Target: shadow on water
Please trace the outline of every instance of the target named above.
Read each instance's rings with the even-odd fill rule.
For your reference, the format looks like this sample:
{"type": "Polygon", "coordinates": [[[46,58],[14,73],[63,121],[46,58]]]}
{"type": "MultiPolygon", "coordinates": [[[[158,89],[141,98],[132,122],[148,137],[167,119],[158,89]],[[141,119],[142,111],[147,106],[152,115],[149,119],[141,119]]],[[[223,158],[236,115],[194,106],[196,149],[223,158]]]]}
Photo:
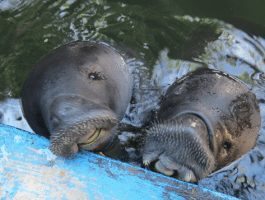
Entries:
{"type": "MultiPolygon", "coordinates": [[[[217,1],[205,0],[199,2],[195,0],[161,0],[154,2],[134,0],[116,1],[93,0],[89,1],[63,0],[51,1],[29,0],[23,1],[0,0],[0,98],[13,97],[18,98],[22,84],[34,64],[44,55],[52,49],[65,43],[75,40],[91,40],[104,41],[116,47],[125,56],[134,78],[134,91],[131,103],[123,122],[139,127],[151,118],[152,113],[165,90],[174,80],[199,67],[206,65],[213,68],[222,70],[239,78],[249,85],[249,86],[259,99],[263,120],[265,119],[265,88],[265,39],[264,12],[265,2],[259,1],[240,1],[231,0],[217,1]],[[222,21],[229,22],[237,27],[231,25],[222,21]]],[[[265,182],[263,171],[265,164],[264,158],[265,154],[265,127],[263,126],[256,148],[244,157],[223,171],[215,174],[199,183],[213,189],[243,198],[258,198],[265,194],[262,189],[265,182]],[[250,171],[250,165],[255,167],[255,172],[250,171]]],[[[137,152],[134,148],[136,141],[141,140],[137,131],[121,133],[120,140],[125,143],[130,141],[127,150],[137,158],[137,152]]]]}

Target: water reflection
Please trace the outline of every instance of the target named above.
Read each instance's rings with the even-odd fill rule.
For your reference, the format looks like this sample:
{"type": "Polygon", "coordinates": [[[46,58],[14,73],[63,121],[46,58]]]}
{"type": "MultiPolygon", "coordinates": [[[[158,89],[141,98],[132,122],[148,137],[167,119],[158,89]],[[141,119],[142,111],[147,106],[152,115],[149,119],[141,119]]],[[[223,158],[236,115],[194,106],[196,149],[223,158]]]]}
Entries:
{"type": "Polygon", "coordinates": [[[201,52],[199,48],[191,48],[196,41],[202,41],[200,47],[208,41],[214,39],[216,35],[215,31],[216,23],[211,23],[197,22],[193,23],[187,20],[181,20],[174,17],[164,17],[158,16],[156,12],[147,8],[142,8],[138,5],[128,5],[124,3],[119,3],[103,1],[82,1],[69,1],[23,1],[18,5],[14,5],[15,10],[11,8],[1,12],[0,24],[3,28],[0,32],[0,59],[3,60],[0,65],[1,84],[0,89],[2,97],[7,96],[19,97],[20,87],[31,67],[42,56],[55,47],[73,40],[97,40],[106,41],[116,46],[123,47],[119,49],[133,52],[136,57],[145,61],[148,68],[151,69],[158,58],[159,52],[163,49],[168,48],[170,56],[175,58],[179,57],[188,59],[192,56],[201,52]]]}

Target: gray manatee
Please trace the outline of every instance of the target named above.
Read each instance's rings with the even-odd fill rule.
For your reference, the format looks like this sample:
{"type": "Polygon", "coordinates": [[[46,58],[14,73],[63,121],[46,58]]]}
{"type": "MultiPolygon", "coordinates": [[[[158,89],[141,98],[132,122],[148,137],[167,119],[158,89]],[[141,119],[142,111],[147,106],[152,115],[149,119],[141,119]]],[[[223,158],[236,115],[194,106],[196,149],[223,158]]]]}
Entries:
{"type": "Polygon", "coordinates": [[[80,148],[96,151],[107,151],[109,146],[115,140],[116,136],[115,127],[124,114],[129,103],[131,96],[132,81],[126,64],[124,60],[118,52],[106,44],[86,41],[78,41],[67,44],[56,49],[39,61],[34,67],[28,78],[25,82],[22,91],[22,103],[24,115],[32,129],[37,133],[43,136],[50,138],[51,144],[50,148],[56,155],[65,156],[70,156],[77,152],[80,148]]]}
{"type": "Polygon", "coordinates": [[[160,103],[160,107],[157,112],[157,120],[148,128],[143,149],[143,162],[146,166],[153,164],[156,171],[160,172],[167,175],[176,177],[182,180],[190,182],[195,182],[205,177],[214,171],[230,163],[251,149],[255,144],[260,128],[261,118],[258,104],[255,96],[247,87],[244,83],[222,72],[205,68],[201,68],[193,72],[176,81],[169,87],[160,103]]]}

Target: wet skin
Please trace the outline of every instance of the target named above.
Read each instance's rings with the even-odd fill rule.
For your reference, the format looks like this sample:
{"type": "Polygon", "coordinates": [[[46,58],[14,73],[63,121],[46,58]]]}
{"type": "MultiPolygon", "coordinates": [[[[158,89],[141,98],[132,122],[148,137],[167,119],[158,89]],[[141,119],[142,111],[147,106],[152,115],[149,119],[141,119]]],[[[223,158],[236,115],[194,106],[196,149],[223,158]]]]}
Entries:
{"type": "Polygon", "coordinates": [[[116,133],[115,129],[117,124],[124,114],[131,98],[131,79],[126,63],[117,51],[105,44],[99,43],[82,41],[69,43],[56,49],[39,61],[34,67],[23,87],[22,92],[22,104],[25,117],[34,131],[39,134],[49,138],[51,142],[51,150],[57,155],[68,157],[74,154],[81,148],[96,151],[108,151],[108,148],[116,138],[116,133]]]}
{"type": "Polygon", "coordinates": [[[153,165],[156,171],[160,172],[167,175],[176,177],[182,180],[190,182],[195,182],[205,177],[214,171],[232,162],[251,149],[255,144],[259,132],[261,119],[258,104],[255,96],[247,87],[244,83],[219,71],[203,68],[190,73],[181,79],[175,81],[168,89],[161,101],[157,116],[157,121],[153,123],[147,131],[143,153],[143,162],[146,166],[153,165]]]}
{"type": "MultiPolygon", "coordinates": [[[[126,65],[122,57],[113,49],[105,44],[86,42],[74,42],[56,49],[37,63],[23,87],[22,94],[22,103],[25,116],[31,127],[37,133],[51,139],[51,150],[57,155],[68,157],[74,154],[81,148],[96,151],[104,151],[107,155],[115,156],[110,147],[116,137],[116,126],[124,114],[131,96],[131,79],[126,65]]],[[[254,146],[260,126],[260,117],[259,108],[254,94],[249,91],[245,84],[221,72],[208,69],[199,69],[174,82],[168,89],[160,104],[160,108],[157,113],[157,119],[147,131],[143,153],[143,163],[147,165],[154,164],[156,171],[187,181],[195,182],[236,159],[248,151],[254,146]]]]}

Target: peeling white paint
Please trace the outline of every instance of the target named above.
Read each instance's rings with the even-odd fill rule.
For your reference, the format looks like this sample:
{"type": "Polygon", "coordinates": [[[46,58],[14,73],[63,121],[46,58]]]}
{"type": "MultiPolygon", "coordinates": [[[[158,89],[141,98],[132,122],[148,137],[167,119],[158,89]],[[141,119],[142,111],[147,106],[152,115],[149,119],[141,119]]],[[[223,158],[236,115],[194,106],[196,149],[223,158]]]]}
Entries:
{"type": "Polygon", "coordinates": [[[14,138],[14,142],[17,143],[21,143],[22,139],[23,140],[21,136],[17,135],[15,135],[14,138]]]}
{"type": "Polygon", "coordinates": [[[0,150],[0,155],[2,155],[2,160],[7,161],[8,161],[9,152],[8,154],[6,146],[7,145],[3,144],[0,149],[1,151],[0,150]]]}

